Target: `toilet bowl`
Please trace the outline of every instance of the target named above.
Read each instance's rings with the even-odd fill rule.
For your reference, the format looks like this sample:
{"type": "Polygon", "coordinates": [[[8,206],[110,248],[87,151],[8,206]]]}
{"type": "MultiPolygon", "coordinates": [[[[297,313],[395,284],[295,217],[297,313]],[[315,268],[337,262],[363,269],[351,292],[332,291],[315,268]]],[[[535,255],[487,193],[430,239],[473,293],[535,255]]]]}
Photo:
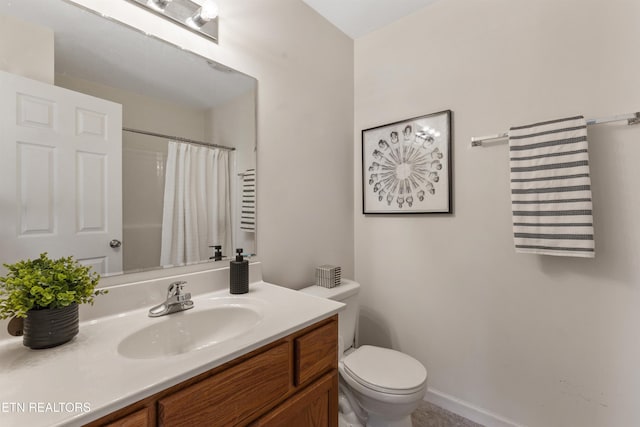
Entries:
{"type": "Polygon", "coordinates": [[[339,360],[339,370],[342,380],[346,383],[361,407],[367,414],[367,426],[374,427],[412,427],[410,414],[414,411],[425,396],[427,375],[426,370],[422,364],[413,358],[405,354],[394,350],[365,345],[339,360]]]}
{"type": "Polygon", "coordinates": [[[427,371],[419,361],[408,355],[395,350],[369,345],[354,348],[358,306],[357,298],[360,286],[357,282],[343,280],[341,285],[334,288],[324,288],[315,285],[301,290],[306,293],[343,302],[347,305],[339,314],[340,358],[338,365],[340,377],[339,406],[340,427],[359,427],[365,425],[369,427],[412,427],[411,415],[425,396],[426,390],[427,371]]]}

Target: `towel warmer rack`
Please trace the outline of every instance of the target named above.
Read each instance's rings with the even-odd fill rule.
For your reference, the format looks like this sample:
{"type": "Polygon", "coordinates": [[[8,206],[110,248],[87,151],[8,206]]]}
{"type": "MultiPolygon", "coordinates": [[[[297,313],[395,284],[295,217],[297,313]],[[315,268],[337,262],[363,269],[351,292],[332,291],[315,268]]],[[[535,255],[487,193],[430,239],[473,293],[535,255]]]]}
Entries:
{"type": "MultiPolygon", "coordinates": [[[[586,121],[587,125],[594,125],[607,123],[621,121],[627,121],[627,125],[640,124],[640,112],[626,114],[607,117],[603,118],[587,119],[586,121]]],[[[508,131],[496,134],[471,138],[471,147],[482,147],[484,142],[489,142],[507,139],[509,135],[508,131]]]]}

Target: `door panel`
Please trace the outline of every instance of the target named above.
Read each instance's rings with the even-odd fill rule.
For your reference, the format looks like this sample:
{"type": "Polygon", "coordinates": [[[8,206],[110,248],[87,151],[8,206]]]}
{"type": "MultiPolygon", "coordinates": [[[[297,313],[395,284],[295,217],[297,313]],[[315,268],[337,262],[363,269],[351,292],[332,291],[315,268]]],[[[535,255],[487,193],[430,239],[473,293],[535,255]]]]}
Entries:
{"type": "Polygon", "coordinates": [[[54,125],[55,101],[31,96],[19,93],[17,95],[17,110],[18,118],[17,122],[18,126],[24,126],[49,129],[53,129],[54,125]]]}
{"type": "Polygon", "coordinates": [[[16,200],[19,212],[18,236],[47,234],[52,235],[55,231],[54,227],[55,223],[54,213],[55,147],[42,145],[24,143],[17,140],[17,169],[16,173],[17,195],[16,200]]]}
{"type": "Polygon", "coordinates": [[[107,228],[105,221],[108,216],[107,210],[108,208],[106,195],[107,173],[106,156],[101,154],[77,152],[77,159],[76,163],[77,177],[76,183],[77,189],[77,197],[76,201],[78,222],[77,229],[77,233],[94,232],[106,232],[107,228]]]}

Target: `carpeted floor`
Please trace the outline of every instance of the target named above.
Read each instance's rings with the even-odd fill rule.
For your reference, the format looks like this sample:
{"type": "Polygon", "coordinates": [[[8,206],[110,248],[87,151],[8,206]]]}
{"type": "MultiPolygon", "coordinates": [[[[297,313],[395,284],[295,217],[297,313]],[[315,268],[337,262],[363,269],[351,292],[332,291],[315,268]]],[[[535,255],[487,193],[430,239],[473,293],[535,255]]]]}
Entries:
{"type": "Polygon", "coordinates": [[[413,426],[416,427],[484,427],[483,426],[428,402],[423,401],[420,406],[412,415],[413,426]]]}

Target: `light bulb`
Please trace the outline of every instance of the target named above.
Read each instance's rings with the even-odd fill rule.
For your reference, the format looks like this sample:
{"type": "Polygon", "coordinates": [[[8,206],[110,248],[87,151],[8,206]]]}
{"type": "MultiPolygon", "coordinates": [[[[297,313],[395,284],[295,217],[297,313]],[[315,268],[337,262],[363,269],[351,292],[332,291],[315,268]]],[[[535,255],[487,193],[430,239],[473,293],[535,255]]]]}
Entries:
{"type": "Polygon", "coordinates": [[[193,16],[186,20],[187,25],[193,28],[198,30],[208,22],[214,19],[218,16],[218,8],[215,2],[211,0],[206,0],[193,16]]]}
{"type": "Polygon", "coordinates": [[[217,5],[214,1],[210,0],[206,0],[201,6],[199,14],[202,20],[206,21],[210,21],[216,18],[218,15],[219,10],[217,5]]]}

